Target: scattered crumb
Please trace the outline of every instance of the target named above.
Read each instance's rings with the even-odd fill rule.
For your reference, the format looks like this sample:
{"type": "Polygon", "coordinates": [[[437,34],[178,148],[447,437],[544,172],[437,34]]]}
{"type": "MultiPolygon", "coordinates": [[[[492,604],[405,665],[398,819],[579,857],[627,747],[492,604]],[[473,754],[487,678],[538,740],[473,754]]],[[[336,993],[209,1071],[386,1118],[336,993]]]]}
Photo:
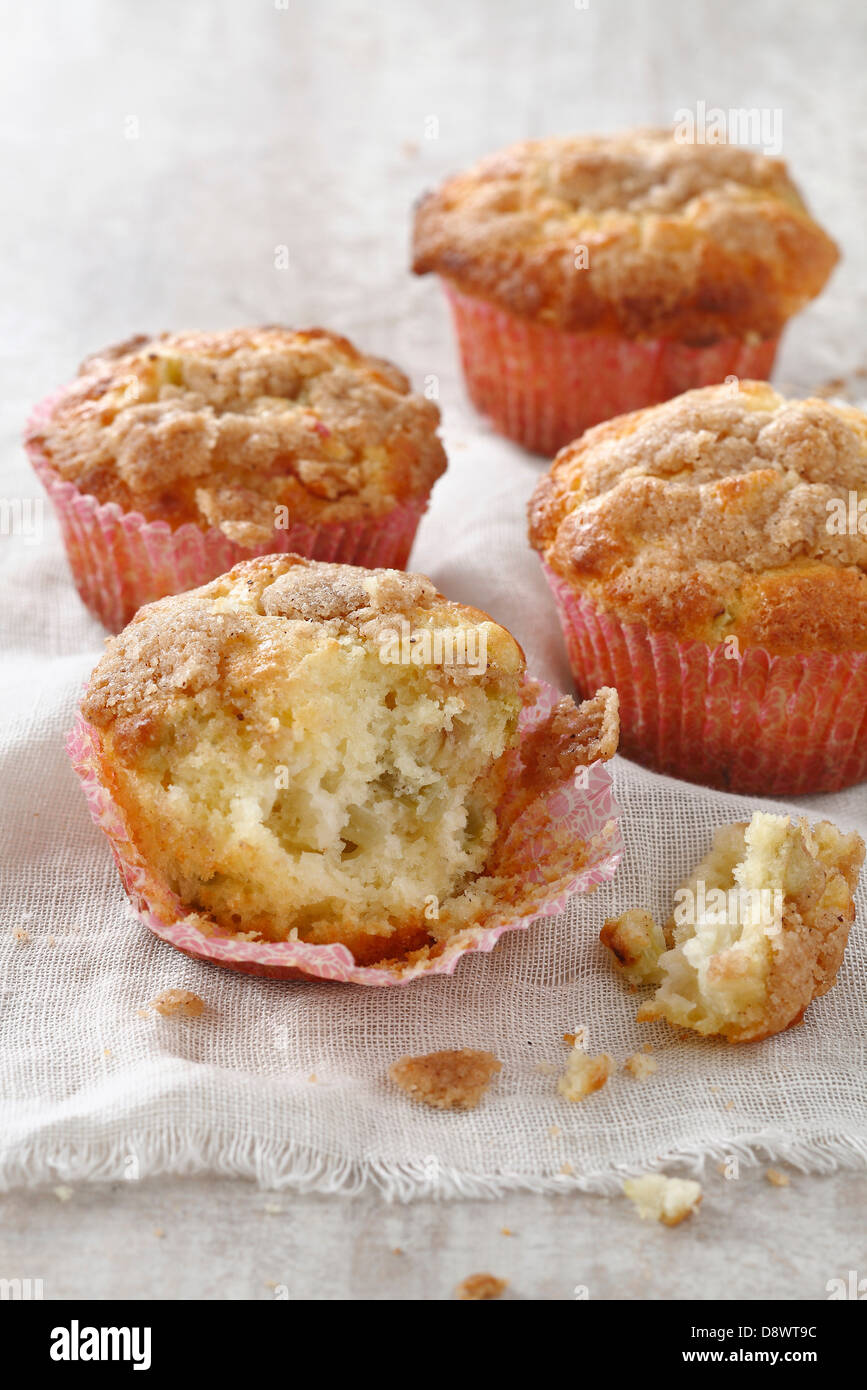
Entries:
{"type": "Polygon", "coordinates": [[[13,930],[13,934],[16,940],[21,943],[26,943],[30,939],[28,931],[24,928],[17,925],[13,930]]]}
{"type": "Polygon", "coordinates": [[[505,1290],[508,1284],[507,1280],[500,1279],[488,1273],[479,1273],[468,1276],[458,1284],[455,1290],[455,1297],[460,1300],[467,1301],[479,1301],[499,1298],[505,1290]]]}
{"type": "Polygon", "coordinates": [[[416,1100],[438,1109],[471,1109],[478,1105],[492,1079],[501,1069],[501,1062],[489,1052],[465,1048],[458,1050],[444,1050],[416,1057],[404,1057],[393,1063],[388,1072],[389,1078],[402,1090],[416,1100]]]}
{"type": "Polygon", "coordinates": [[[558,1138],[563,1133],[559,1125],[551,1125],[548,1130],[548,1133],[551,1138],[558,1138]]]}
{"type": "Polygon", "coordinates": [[[515,1233],[509,1228],[505,1226],[501,1228],[501,1235],[508,1237],[512,1237],[515,1233]]]}
{"type": "Polygon", "coordinates": [[[642,1046],[641,1051],[648,1053],[652,1053],[653,1049],[653,1045],[649,1042],[645,1042],[642,1046]]]}
{"type": "Polygon", "coordinates": [[[636,1053],[627,1058],[624,1064],[624,1069],[630,1073],[636,1080],[643,1080],[658,1071],[658,1064],[656,1060],[644,1053],[636,1053]]]}
{"type": "Polygon", "coordinates": [[[283,1207],[278,1203],[269,1202],[265,1204],[263,1209],[266,1214],[273,1215],[282,1213],[283,1207]]]}
{"type": "Polygon", "coordinates": [[[673,1178],[660,1174],[649,1174],[636,1178],[624,1180],[623,1191],[634,1203],[642,1220],[655,1220],[667,1226],[676,1226],[694,1212],[703,1198],[700,1184],[692,1180],[673,1178]]]}
{"type": "Polygon", "coordinates": [[[774,1168],[769,1168],[765,1174],[766,1180],[772,1185],[776,1187],[787,1187],[790,1183],[790,1178],[786,1173],[774,1168]]]}
{"type": "Polygon", "coordinates": [[[141,1018],[150,1018],[150,1010],[146,1008],[140,1008],[136,1010],[137,1016],[141,1018]]]}
{"type": "Polygon", "coordinates": [[[103,1054],[106,1058],[110,1058],[112,1055],[112,1050],[107,1047],[103,1049],[103,1054]]]}
{"type": "Polygon", "coordinates": [[[51,934],[48,939],[48,943],[50,947],[55,947],[57,943],[55,937],[51,934]]]}
{"type": "Polygon", "coordinates": [[[561,1165],[559,1172],[563,1175],[574,1175],[574,1170],[573,1165],[567,1161],[561,1165]]]}
{"type": "Polygon", "coordinates": [[[171,988],[161,992],[157,997],[149,1002],[148,1008],[153,1009],[163,1016],[171,1016],[178,1015],[186,1017],[197,1017],[201,1015],[206,1007],[204,1001],[198,996],[189,990],[176,988],[171,988]]]}
{"type": "Polygon", "coordinates": [[[616,1066],[614,1060],[607,1054],[603,1053],[596,1057],[589,1057],[580,1046],[576,1044],[570,1054],[565,1071],[557,1082],[557,1089],[564,1098],[572,1102],[579,1102],[605,1085],[616,1066]]]}
{"type": "Polygon", "coordinates": [[[392,1251],[392,1255],[399,1256],[404,1254],[402,1247],[394,1247],[392,1251]]]}
{"type": "Polygon", "coordinates": [[[314,1084],[318,1082],[318,1078],[315,1073],[311,1073],[308,1078],[308,1082],[314,1084]]]}
{"type": "Polygon", "coordinates": [[[658,984],[662,977],[658,958],[667,948],[662,930],[658,927],[650,913],[640,909],[630,909],[617,918],[606,919],[600,933],[600,941],[610,950],[616,970],[632,984],[658,984]]]}
{"type": "Polygon", "coordinates": [[[153,1227],[153,1235],[158,1238],[164,1238],[165,1232],[163,1228],[159,1227],[153,1227]]]}
{"type": "Polygon", "coordinates": [[[60,1185],[53,1188],[53,1192],[57,1199],[62,1202],[66,1202],[70,1200],[74,1194],[73,1190],[70,1186],[60,1185]]]}
{"type": "Polygon", "coordinates": [[[726,1102],[724,1109],[725,1108],[728,1112],[734,1108],[735,1103],[732,1099],[726,1102]]]}
{"type": "Polygon", "coordinates": [[[266,1280],[262,1282],[264,1287],[272,1290],[277,1288],[278,1286],[277,1282],[272,1280],[266,1280]]]}

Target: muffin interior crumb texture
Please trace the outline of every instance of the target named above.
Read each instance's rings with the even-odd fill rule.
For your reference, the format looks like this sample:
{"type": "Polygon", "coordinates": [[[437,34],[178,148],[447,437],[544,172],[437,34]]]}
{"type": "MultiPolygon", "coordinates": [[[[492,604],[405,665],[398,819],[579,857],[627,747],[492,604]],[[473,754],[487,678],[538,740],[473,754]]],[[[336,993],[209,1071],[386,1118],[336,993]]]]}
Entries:
{"type": "MultiPolygon", "coordinates": [[[[121,809],[129,835],[157,882],[211,928],[276,940],[345,943],[362,964],[435,948],[462,928],[474,928],[498,908],[515,910],[545,894],[546,863],[527,886],[522,837],[499,812],[506,777],[512,774],[514,815],[531,809],[540,794],[573,781],[578,764],[613,753],[617,737],[616,696],[604,692],[578,709],[565,700],[547,717],[527,768],[517,753],[519,715],[531,696],[518,643],[483,613],[447,601],[422,576],[328,565],[284,555],[249,561],[202,589],[148,606],[109,646],[90,683],[82,714],[100,731],[102,775],[121,809]]],[[[577,871],[585,851],[572,837],[549,872],[577,871]]]]}
{"type": "Polygon", "coordinates": [[[844,834],[826,820],[811,827],[804,821],[757,811],[750,822],[723,826],[716,834],[712,849],[676,895],[676,907],[665,929],[670,948],[661,957],[662,982],[653,998],[639,1010],[639,1020],[665,1019],[674,1026],[725,1037],[733,1042],[757,1041],[799,1022],[810,1002],[830,989],[836,978],[855,913],[853,896],[864,857],[864,843],[856,833],[844,834]]]}
{"type": "Polygon", "coordinates": [[[839,652],[867,650],[867,521],[857,511],[867,497],[867,415],[858,409],[818,399],[786,400],[766,383],[745,381],[693,390],[664,403],[599,425],[563,450],[536,488],[530,509],[530,539],[555,575],[572,591],[627,621],[713,645],[737,639],[726,655],[738,656],[740,648],[759,646],[779,655],[820,650],[839,652]]]}
{"type": "Polygon", "coordinates": [[[472,1109],[478,1105],[493,1078],[502,1069],[499,1060],[490,1052],[466,1048],[457,1050],[445,1050],[414,1057],[402,1057],[389,1068],[389,1077],[399,1088],[416,1100],[437,1109],[472,1109]]]}
{"type": "Polygon", "coordinates": [[[692,1180],[669,1177],[661,1174],[647,1174],[640,1177],[624,1180],[623,1191],[635,1205],[641,1219],[656,1221],[668,1226],[678,1225],[696,1210],[702,1199],[702,1190],[699,1183],[692,1180]]]}
{"type": "Polygon", "coordinates": [[[28,435],[60,477],[100,499],[174,526],[189,522],[219,529],[228,539],[249,548],[266,544],[280,525],[340,521],[381,514],[398,504],[424,496],[445,468],[445,456],[436,432],[440,415],[435,403],[411,392],[407,378],[391,363],[359,353],[348,340],[320,329],[302,331],[265,327],[210,333],[178,333],[135,338],[86,360],[76,381],[28,435]]]}

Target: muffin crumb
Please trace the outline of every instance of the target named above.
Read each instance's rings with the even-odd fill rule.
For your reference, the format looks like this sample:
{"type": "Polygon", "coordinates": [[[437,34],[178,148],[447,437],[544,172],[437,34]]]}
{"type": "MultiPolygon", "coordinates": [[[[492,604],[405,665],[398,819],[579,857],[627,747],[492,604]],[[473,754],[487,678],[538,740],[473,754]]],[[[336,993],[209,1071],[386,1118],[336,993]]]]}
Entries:
{"type": "Polygon", "coordinates": [[[489,1273],[477,1273],[467,1277],[458,1284],[455,1290],[455,1296],[458,1300],[467,1301],[479,1301],[495,1299],[501,1297],[508,1285],[508,1280],[498,1278],[489,1273]]]}
{"type": "Polygon", "coordinates": [[[170,988],[163,991],[149,1002],[148,1008],[152,1009],[164,1017],[177,1015],[187,1017],[199,1017],[204,1011],[206,1006],[204,1000],[189,990],[178,988],[170,988]]]}
{"type": "Polygon", "coordinates": [[[588,1056],[580,1045],[575,1045],[572,1049],[564,1072],[557,1083],[557,1090],[569,1102],[579,1102],[604,1086],[616,1068],[616,1063],[606,1052],[595,1057],[588,1056]]]}
{"type": "Polygon", "coordinates": [[[499,1060],[490,1052],[465,1048],[457,1050],[445,1050],[414,1057],[406,1056],[393,1063],[389,1070],[389,1078],[403,1091],[414,1099],[434,1108],[468,1110],[478,1106],[493,1077],[502,1069],[499,1060]]]}
{"type": "Polygon", "coordinates": [[[637,1080],[643,1080],[657,1072],[658,1068],[657,1060],[645,1053],[636,1053],[627,1058],[624,1064],[624,1069],[637,1080]]]}
{"type": "Polygon", "coordinates": [[[641,1220],[652,1220],[668,1226],[677,1226],[696,1210],[702,1199],[702,1188],[697,1181],[670,1177],[660,1174],[649,1174],[625,1180],[622,1187],[625,1193],[635,1205],[641,1220]]]}
{"type": "Polygon", "coordinates": [[[641,909],[629,909],[618,917],[605,920],[600,933],[600,941],[610,951],[615,969],[632,984],[657,984],[661,978],[659,958],[666,948],[663,934],[650,913],[641,909]]]}
{"type": "Polygon", "coordinates": [[[775,1168],[768,1168],[765,1174],[765,1178],[772,1186],[779,1187],[786,1187],[790,1185],[790,1179],[787,1174],[775,1168]]]}

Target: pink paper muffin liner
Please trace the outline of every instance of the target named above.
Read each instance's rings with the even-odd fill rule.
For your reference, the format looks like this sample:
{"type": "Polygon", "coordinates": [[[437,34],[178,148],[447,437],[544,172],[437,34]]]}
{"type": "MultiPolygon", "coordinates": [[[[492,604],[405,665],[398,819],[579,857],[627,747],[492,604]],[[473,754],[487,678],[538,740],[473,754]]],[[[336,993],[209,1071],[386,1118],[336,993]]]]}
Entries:
{"type": "Polygon", "coordinates": [[[867,652],[778,656],[759,648],[747,648],[739,657],[727,656],[725,643],[713,646],[697,641],[679,641],[668,633],[652,632],[639,623],[622,623],[575,592],[543,563],[561,618],[572,671],[579,691],[611,684],[620,696],[621,753],[662,773],[743,794],[776,797],[836,791],[867,778],[867,652]]]}
{"type": "Polygon", "coordinates": [[[732,337],[698,348],[670,340],[633,340],[610,333],[572,332],[526,320],[443,282],[451,304],[468,392],[477,410],[489,417],[497,430],[532,451],[551,456],[590,427],[615,416],[662,402],[687,390],[724,381],[728,377],[767,379],[771,373],[779,339],[750,342],[732,337]]]}
{"type": "Polygon", "coordinates": [[[139,511],[126,512],[116,502],[103,503],[61,478],[33,437],[63,394],[61,390],[37,407],[24,433],[27,454],[48,495],[58,519],[73,579],[83,603],[111,631],[118,632],[143,604],[205,584],[241,562],[264,554],[294,552],[310,558],[375,568],[405,569],[418,525],[428,505],[429,494],[416,497],[381,514],[352,521],[277,527],[266,543],[251,549],[230,540],[216,528],[204,529],[191,522],[174,529],[163,521],[148,521],[139,511]]]}
{"type": "MultiPolygon", "coordinates": [[[[497,914],[484,925],[459,932],[437,956],[416,961],[402,969],[357,965],[349,949],[341,944],[319,945],[299,941],[255,942],[216,932],[207,935],[196,925],[191,912],[155,878],[128,835],[121,810],[100,777],[100,733],[79,715],[67,742],[67,751],[83,786],[93,820],[106,833],[133,911],[152,932],[187,955],[245,973],[279,979],[311,978],[385,987],[408,983],[422,975],[452,974],[462,956],[472,952],[490,952],[504,932],[528,928],[534,920],[562,913],[572,895],[588,892],[613,876],[622,857],[623,844],[610,774],[604,762],[578,770],[571,786],[559,788],[539,802],[533,802],[509,828],[510,839],[526,823],[525,849],[528,884],[547,884],[530,911],[521,915],[497,914]],[[551,856],[571,857],[567,847],[577,839],[587,848],[581,871],[568,870],[551,883],[551,856]]],[[[520,728],[524,736],[537,726],[561,697],[550,687],[542,685],[539,700],[522,714],[520,728]]]]}

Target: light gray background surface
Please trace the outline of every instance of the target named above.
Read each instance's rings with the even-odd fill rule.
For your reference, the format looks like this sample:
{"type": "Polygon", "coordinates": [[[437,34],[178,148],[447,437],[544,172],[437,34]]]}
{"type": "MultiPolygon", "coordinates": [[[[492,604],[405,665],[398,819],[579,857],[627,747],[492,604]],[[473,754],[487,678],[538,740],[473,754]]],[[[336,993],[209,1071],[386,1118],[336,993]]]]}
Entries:
{"type": "MultiPolygon", "coordinates": [[[[429,373],[438,376],[450,447],[470,451],[476,422],[462,395],[448,322],[435,285],[405,272],[409,205],[427,186],[485,151],[526,135],[671,123],[678,109],[697,103],[781,111],[784,155],[846,258],[829,289],[788,332],[777,377],[801,389],[863,365],[867,240],[864,236],[867,12],[861,4],[749,0],[588,0],[443,0],[357,4],[349,0],[192,0],[69,0],[33,0],[25,6],[3,2],[0,84],[6,212],[0,227],[0,342],[3,354],[0,467],[6,497],[33,495],[17,439],[29,405],[69,376],[83,354],[136,330],[271,321],[327,324],[401,363],[419,386],[429,373]],[[280,247],[288,248],[288,270],[275,267],[280,247]]],[[[516,1196],[493,1202],[387,1207],[376,1197],[268,1196],[243,1183],[192,1179],[80,1187],[64,1202],[50,1191],[0,1197],[0,1276],[43,1278],[46,1297],[273,1298],[281,1285],[291,1297],[441,1299],[470,1271],[487,1268],[510,1278],[513,1298],[570,1299],[579,1284],[594,1298],[824,1298],[828,1279],[867,1269],[867,1175],[801,1176],[778,1191],[755,1169],[729,1181],[711,1173],[701,1214],[675,1231],[643,1226],[620,1199],[516,1196]]],[[[493,574],[479,555],[471,592],[451,592],[508,616],[509,575],[493,574]]],[[[437,570],[435,535],[423,528],[415,560],[448,588],[448,575],[437,570]]]]}

